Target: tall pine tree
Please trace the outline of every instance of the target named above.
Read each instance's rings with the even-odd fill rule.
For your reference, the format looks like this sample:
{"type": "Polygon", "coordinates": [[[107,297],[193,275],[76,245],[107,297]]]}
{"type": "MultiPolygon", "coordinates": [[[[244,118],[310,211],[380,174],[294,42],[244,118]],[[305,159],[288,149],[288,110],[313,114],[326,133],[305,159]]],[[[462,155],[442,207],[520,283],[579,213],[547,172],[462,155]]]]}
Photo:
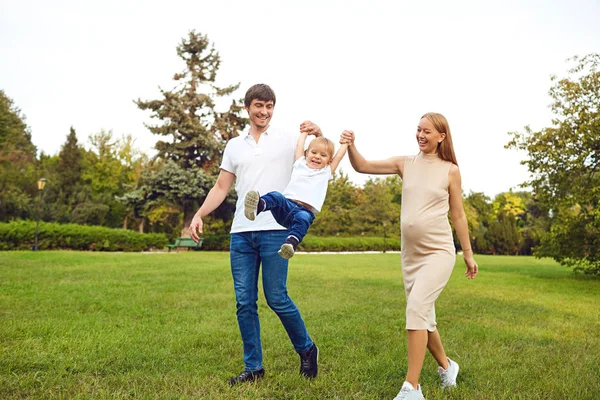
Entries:
{"type": "Polygon", "coordinates": [[[230,95],[239,88],[239,84],[231,85],[221,89],[215,85],[216,76],[221,62],[219,54],[209,42],[207,36],[191,31],[177,48],[177,54],[185,62],[185,69],[172,77],[177,83],[174,89],[170,91],[161,90],[162,99],[145,101],[139,100],[135,102],[140,109],[153,111],[152,117],[161,121],[158,125],[146,125],[152,133],[169,137],[169,140],[161,140],[156,143],[158,157],[171,160],[184,169],[197,167],[209,171],[218,165],[226,142],[246,126],[247,120],[241,117],[243,106],[241,100],[233,100],[228,111],[220,113],[215,110],[215,103],[218,98],[230,95]]]}
{"type": "Polygon", "coordinates": [[[73,207],[78,201],[77,196],[77,192],[81,185],[83,162],[83,150],[78,141],[75,129],[72,126],[64,144],[63,144],[59,153],[59,162],[56,168],[58,176],[59,182],[57,182],[61,192],[59,196],[59,201],[66,205],[73,207]]]}
{"type": "MultiPolygon", "coordinates": [[[[201,180],[207,183],[214,181],[226,142],[233,137],[237,136],[247,123],[246,119],[242,117],[243,105],[241,100],[232,100],[227,111],[218,113],[216,106],[218,99],[229,96],[238,88],[240,84],[230,85],[222,88],[215,85],[216,77],[221,62],[220,55],[209,42],[207,36],[191,31],[188,35],[177,47],[177,55],[185,62],[185,68],[173,77],[176,83],[175,87],[169,91],[161,89],[162,99],[143,101],[138,99],[135,103],[141,110],[151,110],[153,119],[157,119],[161,122],[155,125],[146,124],[151,133],[168,137],[156,143],[157,159],[174,162],[170,165],[170,175],[177,174],[182,178],[191,175],[205,174],[208,178],[201,180]],[[173,164],[180,169],[179,173],[173,170],[173,164]]],[[[208,187],[191,190],[180,185],[181,179],[173,179],[178,182],[169,188],[172,198],[177,198],[183,212],[183,222],[182,235],[189,236],[187,229],[200,202],[204,200],[208,187]]]]}

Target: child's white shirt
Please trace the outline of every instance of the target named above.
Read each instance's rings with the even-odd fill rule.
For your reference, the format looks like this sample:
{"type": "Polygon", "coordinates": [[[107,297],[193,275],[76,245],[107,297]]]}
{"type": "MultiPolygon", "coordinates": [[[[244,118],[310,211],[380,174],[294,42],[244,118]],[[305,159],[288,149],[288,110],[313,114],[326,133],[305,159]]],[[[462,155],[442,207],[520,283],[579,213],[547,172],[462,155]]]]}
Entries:
{"type": "Polygon", "coordinates": [[[303,156],[294,162],[290,181],[282,194],[287,198],[293,200],[298,200],[311,206],[315,211],[320,212],[326,197],[328,183],[333,177],[330,165],[320,169],[310,169],[306,163],[306,158],[303,156]]]}

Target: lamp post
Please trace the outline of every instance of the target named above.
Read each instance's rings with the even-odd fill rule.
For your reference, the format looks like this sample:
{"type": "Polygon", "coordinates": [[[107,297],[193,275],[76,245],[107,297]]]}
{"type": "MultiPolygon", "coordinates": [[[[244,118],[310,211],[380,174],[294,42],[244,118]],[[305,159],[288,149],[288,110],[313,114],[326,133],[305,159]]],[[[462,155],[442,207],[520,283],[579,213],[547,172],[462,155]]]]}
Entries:
{"type": "Polygon", "coordinates": [[[387,223],[385,220],[383,223],[383,253],[386,253],[386,233],[387,223]]]}
{"type": "Polygon", "coordinates": [[[36,225],[35,240],[33,248],[34,251],[39,251],[38,244],[39,222],[40,218],[40,208],[42,193],[46,183],[46,179],[45,178],[41,178],[37,180],[38,192],[39,192],[37,208],[37,220],[36,225]]]}

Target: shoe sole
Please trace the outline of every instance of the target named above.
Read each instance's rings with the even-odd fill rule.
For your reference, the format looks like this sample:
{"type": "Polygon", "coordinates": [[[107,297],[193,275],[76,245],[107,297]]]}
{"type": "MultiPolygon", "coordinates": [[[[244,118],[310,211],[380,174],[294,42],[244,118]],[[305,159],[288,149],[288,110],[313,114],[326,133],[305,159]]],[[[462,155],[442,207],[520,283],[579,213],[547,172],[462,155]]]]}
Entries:
{"type": "Polygon", "coordinates": [[[312,378],[316,378],[316,377],[318,374],[319,355],[319,349],[317,345],[315,343],[315,347],[317,352],[317,358],[316,356],[317,364],[317,370],[314,377],[312,378]]]}
{"type": "Polygon", "coordinates": [[[256,212],[260,198],[259,192],[255,191],[251,191],[246,194],[244,204],[244,213],[245,217],[253,222],[256,218],[256,212]]]}
{"type": "Polygon", "coordinates": [[[294,256],[295,252],[292,245],[288,243],[284,243],[286,244],[283,244],[278,252],[279,255],[283,258],[287,260],[288,260],[294,256]]]}

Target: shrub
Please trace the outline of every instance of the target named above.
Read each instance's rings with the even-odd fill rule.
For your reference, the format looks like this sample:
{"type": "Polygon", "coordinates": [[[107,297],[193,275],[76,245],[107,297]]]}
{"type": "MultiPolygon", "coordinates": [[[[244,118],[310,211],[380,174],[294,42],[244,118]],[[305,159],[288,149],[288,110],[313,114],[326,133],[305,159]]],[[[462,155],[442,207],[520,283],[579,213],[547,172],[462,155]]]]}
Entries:
{"type": "MultiPolygon", "coordinates": [[[[400,240],[396,238],[386,238],[384,243],[383,237],[320,237],[309,235],[304,238],[299,247],[299,251],[312,252],[318,252],[329,251],[333,252],[354,251],[385,251],[400,250],[400,240]]],[[[230,235],[204,235],[202,250],[210,250],[229,251],[230,235]]]]}
{"type": "Polygon", "coordinates": [[[401,247],[400,240],[396,238],[392,238],[374,237],[365,237],[361,236],[353,237],[319,237],[307,235],[299,246],[299,251],[314,252],[330,251],[333,252],[356,251],[398,251],[401,247]]]}
{"type": "Polygon", "coordinates": [[[202,250],[210,250],[229,251],[230,243],[230,235],[204,235],[203,237],[202,250]]]}
{"type": "MultiPolygon", "coordinates": [[[[169,241],[163,234],[145,234],[123,229],[114,229],[97,226],[88,226],[73,224],[63,224],[40,222],[38,238],[38,247],[42,250],[66,249],[73,250],[108,251],[139,251],[164,248],[169,241]]],[[[32,221],[14,221],[7,223],[0,223],[0,250],[30,250],[34,244],[36,223],[32,221]]]]}

